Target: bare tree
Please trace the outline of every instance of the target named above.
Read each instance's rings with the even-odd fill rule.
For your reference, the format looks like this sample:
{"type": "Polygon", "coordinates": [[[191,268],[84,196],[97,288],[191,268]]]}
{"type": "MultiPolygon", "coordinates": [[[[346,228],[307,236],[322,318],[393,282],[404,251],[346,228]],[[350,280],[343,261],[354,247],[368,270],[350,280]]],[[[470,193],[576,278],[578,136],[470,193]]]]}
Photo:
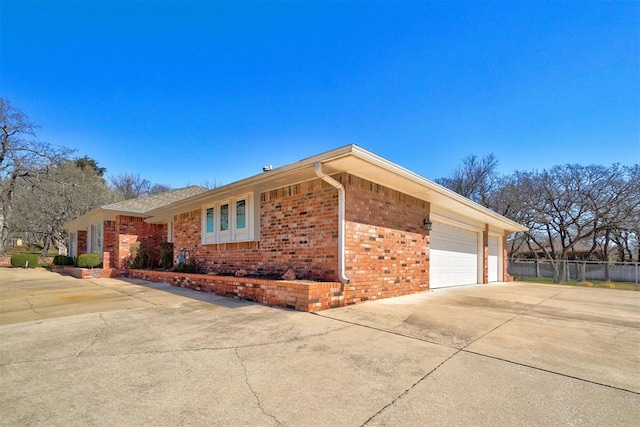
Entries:
{"type": "Polygon", "coordinates": [[[125,200],[156,194],[170,190],[172,187],[161,184],[152,184],[148,179],[142,178],[139,174],[127,173],[122,173],[118,175],[110,177],[109,181],[112,187],[122,195],[125,200]]]}
{"type": "Polygon", "coordinates": [[[72,152],[69,148],[61,147],[55,147],[49,144],[34,140],[37,127],[24,113],[17,109],[5,98],[0,98],[0,254],[6,251],[7,241],[10,230],[9,226],[13,212],[14,195],[18,180],[23,180],[35,183],[42,175],[47,173],[50,167],[59,164],[68,159],[72,152]]]}
{"type": "Polygon", "coordinates": [[[640,227],[640,165],[622,167],[616,164],[609,167],[594,165],[585,166],[574,164],[558,165],[547,170],[529,172],[523,171],[502,177],[497,174],[498,159],[492,154],[481,159],[474,155],[464,158],[461,165],[449,177],[436,180],[441,184],[529,228],[528,232],[517,235],[512,239],[511,254],[526,247],[535,257],[540,252],[552,264],[557,280],[562,280],[564,273],[562,260],[572,257],[601,257],[607,260],[612,259],[616,248],[618,260],[632,260],[635,251],[640,260],[640,247],[638,240],[640,227]]]}
{"type": "Polygon", "coordinates": [[[202,187],[209,189],[209,190],[217,188],[221,186],[221,183],[214,179],[213,181],[207,180],[206,180],[200,184],[198,184],[202,187]]]}
{"type": "Polygon", "coordinates": [[[149,195],[162,193],[171,190],[171,187],[167,185],[161,184],[153,184],[149,189],[148,193],[149,195]]]}
{"type": "Polygon", "coordinates": [[[637,235],[640,200],[637,182],[637,166],[629,168],[616,165],[609,167],[594,165],[585,166],[568,164],[557,166],[541,172],[519,172],[502,180],[500,189],[492,194],[489,207],[530,228],[521,238],[533,253],[542,252],[554,269],[556,282],[564,279],[564,265],[561,261],[571,257],[592,255],[598,247],[607,259],[612,243],[618,241],[617,246],[632,247],[637,235]],[[579,253],[577,247],[590,247],[586,255],[582,249],[579,253]]]}
{"type": "Polygon", "coordinates": [[[63,229],[64,224],[73,219],[80,216],[101,205],[116,201],[118,196],[114,191],[109,188],[103,178],[92,168],[78,166],[77,161],[69,161],[58,166],[50,168],[48,174],[39,177],[36,181],[22,179],[18,181],[15,192],[14,213],[11,223],[12,231],[26,232],[35,237],[42,245],[44,255],[48,254],[48,249],[64,242],[66,236],[63,229]]]}
{"type": "Polygon", "coordinates": [[[493,153],[481,158],[475,155],[469,155],[462,160],[462,165],[452,172],[449,177],[437,179],[436,182],[472,200],[485,206],[489,206],[489,200],[493,192],[497,189],[499,180],[497,169],[499,162],[493,153]]]}

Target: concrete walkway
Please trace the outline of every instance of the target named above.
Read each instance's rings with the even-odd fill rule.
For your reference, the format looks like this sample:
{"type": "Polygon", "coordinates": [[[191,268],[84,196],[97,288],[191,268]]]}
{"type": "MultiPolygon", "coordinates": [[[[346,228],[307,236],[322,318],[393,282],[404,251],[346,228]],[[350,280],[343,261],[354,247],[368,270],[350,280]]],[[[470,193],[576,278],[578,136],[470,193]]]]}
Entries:
{"type": "Polygon", "coordinates": [[[246,425],[327,426],[397,425],[638,425],[640,421],[640,292],[517,283],[452,288],[310,314],[278,309],[159,284],[111,279],[80,280],[45,271],[0,268],[0,425],[246,425]]]}

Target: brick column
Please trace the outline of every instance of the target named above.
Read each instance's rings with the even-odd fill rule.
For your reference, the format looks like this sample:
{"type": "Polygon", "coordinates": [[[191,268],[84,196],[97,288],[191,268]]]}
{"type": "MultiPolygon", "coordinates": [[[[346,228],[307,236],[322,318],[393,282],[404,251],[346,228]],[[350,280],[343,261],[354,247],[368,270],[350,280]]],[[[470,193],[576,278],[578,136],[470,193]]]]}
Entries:
{"type": "Polygon", "coordinates": [[[506,282],[507,281],[512,281],[513,279],[508,274],[508,257],[507,238],[508,234],[505,234],[502,238],[502,254],[501,252],[502,260],[502,280],[506,282]]]}
{"type": "Polygon", "coordinates": [[[482,246],[483,262],[482,283],[487,285],[488,281],[488,272],[489,250],[488,240],[489,238],[489,225],[485,223],[485,229],[483,232],[483,242],[482,246]]]}
{"type": "Polygon", "coordinates": [[[85,230],[78,230],[77,233],[77,252],[76,256],[87,253],[87,231],[85,230]]]}

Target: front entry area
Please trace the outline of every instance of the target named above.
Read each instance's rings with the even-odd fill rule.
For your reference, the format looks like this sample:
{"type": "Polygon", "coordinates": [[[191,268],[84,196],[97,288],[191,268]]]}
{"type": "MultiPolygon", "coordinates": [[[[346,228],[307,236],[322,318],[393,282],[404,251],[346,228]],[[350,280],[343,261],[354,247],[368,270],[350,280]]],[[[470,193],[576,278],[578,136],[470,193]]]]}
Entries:
{"type": "Polygon", "coordinates": [[[430,289],[478,283],[479,258],[478,253],[478,232],[440,223],[434,223],[430,235],[430,289]]]}

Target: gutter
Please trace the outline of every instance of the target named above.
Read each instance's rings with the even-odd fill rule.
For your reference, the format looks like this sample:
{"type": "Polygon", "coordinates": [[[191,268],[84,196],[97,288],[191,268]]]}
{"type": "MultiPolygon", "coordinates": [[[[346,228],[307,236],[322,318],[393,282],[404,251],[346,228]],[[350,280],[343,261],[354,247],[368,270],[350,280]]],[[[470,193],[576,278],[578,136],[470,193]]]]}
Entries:
{"type": "Polygon", "coordinates": [[[350,280],[345,274],[345,194],[345,190],[342,184],[325,173],[322,169],[322,165],[318,160],[314,164],[314,170],[316,175],[326,182],[334,187],[338,190],[338,260],[338,277],[341,283],[344,285],[348,284],[350,280]]]}

